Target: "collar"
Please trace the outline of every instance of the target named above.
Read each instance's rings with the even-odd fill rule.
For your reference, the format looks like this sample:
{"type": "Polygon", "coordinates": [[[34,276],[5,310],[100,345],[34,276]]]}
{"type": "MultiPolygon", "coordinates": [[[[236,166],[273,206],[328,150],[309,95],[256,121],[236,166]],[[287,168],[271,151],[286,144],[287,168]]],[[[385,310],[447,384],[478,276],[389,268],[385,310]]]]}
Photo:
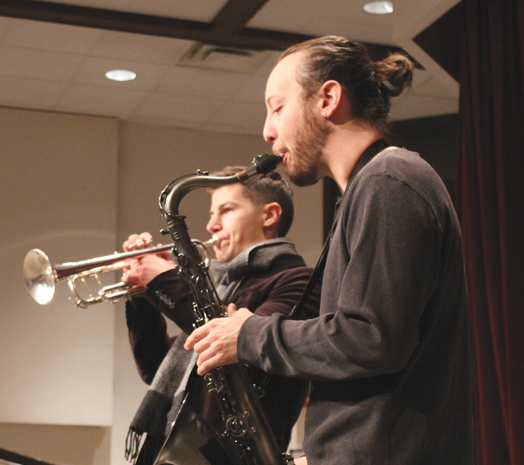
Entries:
{"type": "Polygon", "coordinates": [[[236,280],[251,271],[264,271],[269,269],[274,260],[283,254],[294,255],[299,255],[293,243],[288,238],[274,238],[262,242],[249,247],[236,256],[234,259],[226,263],[220,262],[214,258],[211,262],[210,269],[211,276],[217,284],[228,284],[236,280]]]}

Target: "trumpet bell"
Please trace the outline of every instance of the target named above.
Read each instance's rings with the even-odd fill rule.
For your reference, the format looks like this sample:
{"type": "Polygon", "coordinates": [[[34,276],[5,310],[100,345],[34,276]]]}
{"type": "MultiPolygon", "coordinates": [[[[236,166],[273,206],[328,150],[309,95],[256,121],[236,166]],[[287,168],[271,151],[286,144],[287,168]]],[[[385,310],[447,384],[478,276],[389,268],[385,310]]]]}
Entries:
{"type": "Polygon", "coordinates": [[[30,294],[36,302],[42,305],[48,304],[53,298],[55,291],[55,280],[54,271],[50,261],[46,254],[42,251],[38,249],[32,249],[27,254],[24,260],[23,271],[25,282],[30,294]]]}

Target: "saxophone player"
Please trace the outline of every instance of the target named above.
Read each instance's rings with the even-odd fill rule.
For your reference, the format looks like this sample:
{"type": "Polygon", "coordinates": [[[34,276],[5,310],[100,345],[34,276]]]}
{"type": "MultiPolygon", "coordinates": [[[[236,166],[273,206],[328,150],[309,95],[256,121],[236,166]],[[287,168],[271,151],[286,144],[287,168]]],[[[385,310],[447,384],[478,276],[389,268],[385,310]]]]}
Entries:
{"type": "Polygon", "coordinates": [[[396,53],[374,62],[364,45],[342,37],[326,36],[298,44],[286,50],[268,78],[265,92],[267,116],[263,134],[275,154],[284,157],[283,164],[292,182],[300,186],[312,185],[326,175],[336,181],[343,196],[327,254],[319,316],[308,321],[290,321],[276,315],[264,320],[241,308],[233,318],[214,319],[192,332],[185,346],[199,353],[198,372],[204,374],[215,366],[241,361],[273,373],[312,381],[305,423],[304,454],[295,465],[472,465],[476,463],[473,367],[467,293],[459,222],[445,184],[419,154],[386,144],[391,98],[400,95],[413,79],[414,64],[405,56],[396,53]]]}
{"type": "MultiPolygon", "coordinates": [[[[139,465],[151,465],[159,451],[187,392],[191,393],[195,407],[211,426],[221,430],[219,412],[201,377],[193,369],[197,354],[183,349],[183,344],[193,328],[192,300],[185,282],[177,276],[174,263],[167,260],[165,256],[145,255],[126,270],[122,281],[148,289],[144,297],[136,297],[126,303],[126,315],[131,346],[138,370],[143,380],[151,385],[130,427],[125,454],[139,465]],[[183,331],[177,338],[170,337],[167,332],[165,317],[172,319],[183,331]],[[145,434],[146,438],[139,451],[140,438],[145,434]]],[[[290,240],[285,237],[293,221],[292,191],[278,173],[273,172],[261,177],[256,177],[243,184],[236,184],[210,189],[211,199],[210,216],[207,231],[219,240],[214,247],[216,259],[211,261],[210,270],[222,302],[248,308],[261,317],[277,313],[287,316],[302,294],[311,273],[290,240]]],[[[308,382],[276,376],[262,387],[266,393],[261,399],[261,403],[282,453],[287,449],[292,428],[299,415],[308,393],[308,382]]],[[[153,241],[149,232],[130,236],[123,244],[124,252],[147,246],[153,241]]],[[[303,312],[315,315],[318,310],[319,292],[314,292],[313,298],[303,312]]],[[[225,176],[239,172],[243,167],[228,167],[212,175],[225,176]]],[[[253,369],[252,376],[255,383],[264,383],[268,380],[263,372],[253,369]]]]}

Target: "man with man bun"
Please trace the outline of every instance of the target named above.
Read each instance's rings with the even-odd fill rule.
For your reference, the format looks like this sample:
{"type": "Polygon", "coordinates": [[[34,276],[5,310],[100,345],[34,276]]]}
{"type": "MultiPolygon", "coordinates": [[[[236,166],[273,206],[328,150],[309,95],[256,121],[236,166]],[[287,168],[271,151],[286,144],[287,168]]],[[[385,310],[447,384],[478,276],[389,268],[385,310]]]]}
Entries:
{"type": "Polygon", "coordinates": [[[319,317],[297,322],[278,315],[263,319],[240,308],[232,318],[211,322],[194,331],[184,346],[198,352],[198,373],[202,375],[213,367],[240,361],[279,375],[311,380],[311,392],[307,411],[304,447],[305,457],[296,460],[296,465],[471,465],[476,463],[472,365],[467,294],[459,223],[450,198],[439,176],[418,154],[386,143],[391,98],[399,95],[412,81],[413,65],[405,56],[394,54],[379,62],[372,61],[363,45],[341,37],[328,36],[301,43],[285,51],[269,77],[265,95],[267,110],[264,135],[276,154],[284,157],[283,164],[292,181],[300,186],[312,185],[326,175],[335,180],[342,194],[325,264],[319,317]]]}

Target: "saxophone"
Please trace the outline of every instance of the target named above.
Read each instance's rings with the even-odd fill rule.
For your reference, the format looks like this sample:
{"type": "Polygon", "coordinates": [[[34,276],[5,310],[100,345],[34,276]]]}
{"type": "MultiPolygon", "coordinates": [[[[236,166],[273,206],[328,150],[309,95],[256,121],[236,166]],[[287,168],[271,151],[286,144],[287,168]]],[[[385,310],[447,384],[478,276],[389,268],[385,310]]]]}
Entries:
{"type": "MultiPolygon", "coordinates": [[[[219,430],[210,426],[192,410],[186,398],[169,434],[153,465],[265,465],[292,464],[294,459],[280,451],[261,406],[257,392],[250,379],[246,367],[240,363],[213,369],[204,376],[209,391],[215,395],[218,401],[223,425],[219,430]]],[[[184,196],[196,188],[207,187],[219,187],[246,181],[253,176],[265,174],[275,169],[282,160],[280,156],[264,154],[256,157],[248,168],[232,176],[209,176],[207,172],[197,171],[196,175],[171,182],[161,194],[159,201],[160,209],[167,223],[169,233],[173,240],[173,252],[177,260],[179,274],[187,283],[193,296],[194,328],[199,327],[214,318],[227,317],[227,312],[217,293],[207,267],[196,246],[189,236],[184,216],[179,214],[179,205],[184,196]]]]}

